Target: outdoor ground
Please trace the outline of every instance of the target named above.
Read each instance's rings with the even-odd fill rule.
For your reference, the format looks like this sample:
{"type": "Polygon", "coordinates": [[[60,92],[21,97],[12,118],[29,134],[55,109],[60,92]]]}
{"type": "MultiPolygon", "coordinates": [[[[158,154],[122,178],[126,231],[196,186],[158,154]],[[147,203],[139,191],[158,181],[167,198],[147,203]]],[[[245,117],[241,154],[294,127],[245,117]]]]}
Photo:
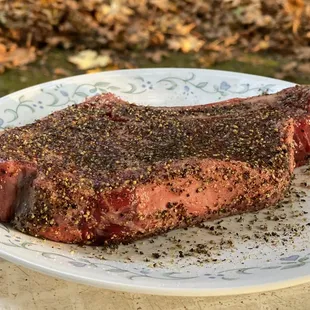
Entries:
{"type": "Polygon", "coordinates": [[[31,85],[63,77],[106,70],[153,67],[187,67],[219,69],[263,75],[305,84],[310,82],[310,0],[208,0],[68,0],[0,0],[0,96],[31,85]]]}

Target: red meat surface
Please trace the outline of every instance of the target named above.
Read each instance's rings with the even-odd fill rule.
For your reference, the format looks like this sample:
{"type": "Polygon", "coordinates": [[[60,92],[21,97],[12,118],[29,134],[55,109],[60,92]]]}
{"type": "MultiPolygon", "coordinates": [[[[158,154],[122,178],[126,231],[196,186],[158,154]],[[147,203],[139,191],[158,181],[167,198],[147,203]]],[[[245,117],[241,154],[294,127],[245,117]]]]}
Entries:
{"type": "Polygon", "coordinates": [[[11,222],[18,229],[26,233],[56,241],[72,243],[101,244],[127,242],[160,233],[174,228],[190,226],[205,220],[261,209],[276,204],[289,188],[294,167],[305,163],[310,152],[309,107],[310,103],[310,86],[296,86],[271,95],[264,95],[243,99],[235,99],[212,104],[187,107],[158,107],[140,106],[126,102],[110,94],[95,96],[78,105],[73,105],[26,126],[5,130],[0,134],[0,221],[11,222]]]}

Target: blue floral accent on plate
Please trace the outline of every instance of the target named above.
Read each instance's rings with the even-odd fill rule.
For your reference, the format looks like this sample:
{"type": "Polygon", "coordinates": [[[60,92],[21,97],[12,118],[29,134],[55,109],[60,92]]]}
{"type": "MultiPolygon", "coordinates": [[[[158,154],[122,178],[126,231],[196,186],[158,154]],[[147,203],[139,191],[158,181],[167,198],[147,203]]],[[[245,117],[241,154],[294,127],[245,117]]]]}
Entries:
{"type": "Polygon", "coordinates": [[[232,86],[225,81],[223,81],[220,85],[220,89],[226,91],[230,89],[231,87],[232,86]]]}
{"type": "Polygon", "coordinates": [[[294,262],[299,258],[299,255],[291,255],[291,256],[280,258],[281,261],[294,262]]]}

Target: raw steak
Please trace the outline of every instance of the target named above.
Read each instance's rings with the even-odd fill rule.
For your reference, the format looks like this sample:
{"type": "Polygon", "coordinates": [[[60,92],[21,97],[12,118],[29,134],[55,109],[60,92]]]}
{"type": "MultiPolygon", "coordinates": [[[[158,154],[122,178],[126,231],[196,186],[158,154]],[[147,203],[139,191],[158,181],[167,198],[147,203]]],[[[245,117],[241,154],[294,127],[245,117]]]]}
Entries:
{"type": "Polygon", "coordinates": [[[84,103],[66,108],[32,124],[3,131],[0,137],[0,221],[11,221],[16,228],[29,234],[61,242],[96,244],[131,241],[175,228],[188,226],[209,219],[256,210],[276,204],[284,195],[290,184],[294,166],[304,164],[310,151],[309,109],[310,101],[310,88],[306,86],[296,86],[271,95],[265,95],[244,99],[235,99],[213,104],[187,107],[152,107],[129,104],[111,94],[100,95],[87,99],[84,103]]]}

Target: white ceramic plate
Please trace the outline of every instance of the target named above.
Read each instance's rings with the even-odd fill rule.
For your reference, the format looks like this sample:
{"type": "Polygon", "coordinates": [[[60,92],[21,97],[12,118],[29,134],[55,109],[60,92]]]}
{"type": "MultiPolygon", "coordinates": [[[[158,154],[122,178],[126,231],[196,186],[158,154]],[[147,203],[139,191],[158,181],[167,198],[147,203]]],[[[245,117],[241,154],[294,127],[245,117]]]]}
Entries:
{"type": "MultiPolygon", "coordinates": [[[[214,231],[219,232],[221,228],[211,229],[195,228],[174,231],[154,239],[152,243],[148,240],[140,241],[132,245],[122,246],[115,251],[92,247],[81,247],[40,240],[23,234],[6,225],[0,224],[0,256],[16,263],[56,277],[116,290],[167,295],[218,295],[246,293],[274,289],[305,282],[310,280],[309,249],[309,226],[305,225],[302,233],[300,226],[308,223],[308,215],[300,211],[310,209],[307,193],[307,197],[295,199],[285,207],[270,211],[271,215],[266,214],[266,210],[256,215],[249,214],[240,219],[235,217],[226,219],[220,224],[228,229],[215,237],[214,231]],[[293,237],[293,228],[286,228],[289,232],[283,233],[285,225],[299,226],[293,237]],[[279,237],[264,235],[279,230],[279,237]],[[199,243],[208,254],[199,254],[199,243]],[[280,221],[266,220],[266,217],[273,218],[275,213],[280,221]],[[162,256],[156,259],[151,253],[158,253],[162,256]],[[255,216],[258,220],[253,223],[255,216]],[[253,229],[249,231],[249,224],[253,229]]],[[[220,71],[193,69],[161,69],[125,70],[78,76],[55,81],[25,89],[0,99],[0,128],[18,126],[32,122],[54,111],[82,101],[85,97],[104,92],[114,92],[122,98],[137,103],[157,106],[192,105],[213,102],[235,97],[245,97],[265,93],[271,93],[293,85],[283,81],[257,76],[220,71]]],[[[300,178],[308,178],[304,168],[299,171],[296,183],[299,187],[300,178]]],[[[219,224],[209,223],[210,226],[219,224]]]]}

